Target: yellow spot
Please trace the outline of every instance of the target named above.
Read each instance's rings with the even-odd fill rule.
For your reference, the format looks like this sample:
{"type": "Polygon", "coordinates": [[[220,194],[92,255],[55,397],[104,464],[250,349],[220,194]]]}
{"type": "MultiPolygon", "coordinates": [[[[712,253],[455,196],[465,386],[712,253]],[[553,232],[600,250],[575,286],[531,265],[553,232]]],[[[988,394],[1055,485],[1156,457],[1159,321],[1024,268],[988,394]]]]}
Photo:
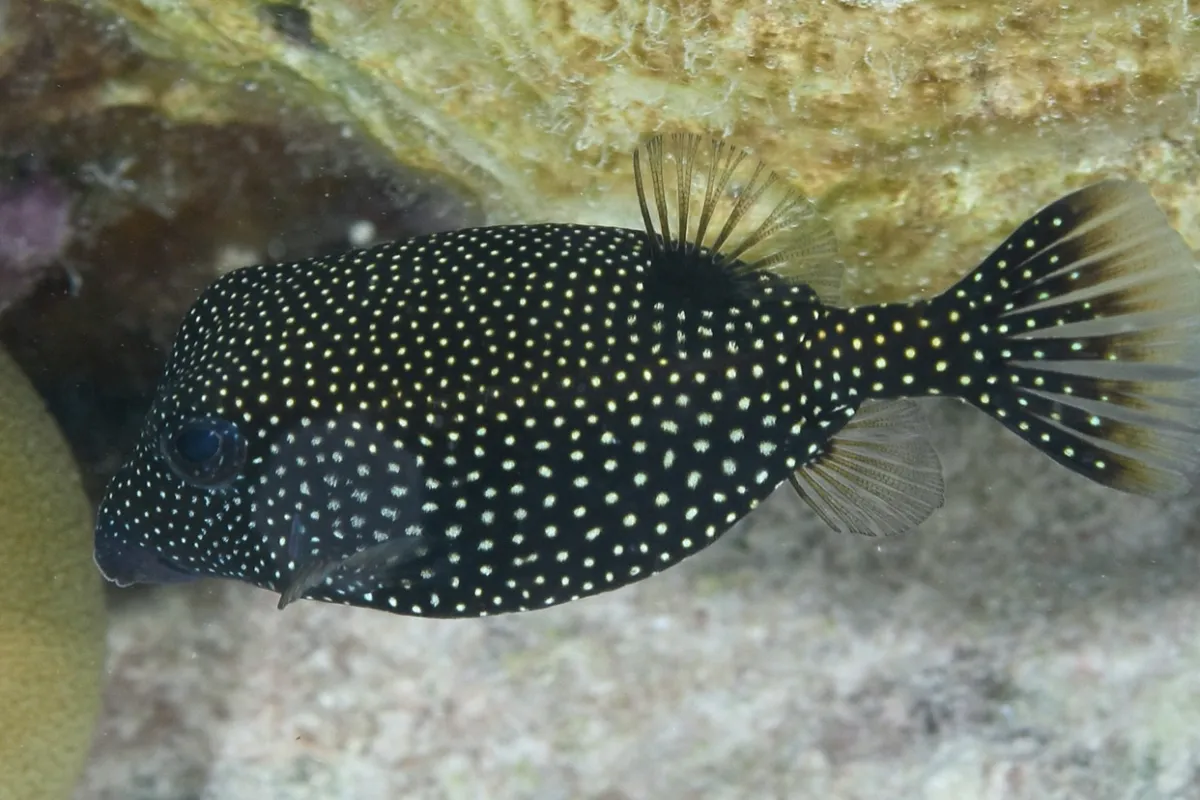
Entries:
{"type": "Polygon", "coordinates": [[[916,352],[915,348],[910,347],[905,349],[905,357],[909,359],[915,359],[916,356],[916,352]]]}

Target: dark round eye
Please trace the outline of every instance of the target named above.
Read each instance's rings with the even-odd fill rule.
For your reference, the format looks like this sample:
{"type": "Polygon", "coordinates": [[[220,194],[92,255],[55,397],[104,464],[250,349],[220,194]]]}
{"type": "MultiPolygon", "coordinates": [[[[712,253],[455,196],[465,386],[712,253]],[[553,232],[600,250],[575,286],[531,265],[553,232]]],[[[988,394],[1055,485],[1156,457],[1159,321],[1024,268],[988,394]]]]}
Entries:
{"type": "Polygon", "coordinates": [[[163,453],[172,469],[178,476],[191,483],[204,488],[219,488],[227,484],[240,472],[246,461],[247,453],[245,440],[235,423],[213,417],[189,419],[165,433],[162,442],[163,453]]]}
{"type": "Polygon", "coordinates": [[[220,451],[222,439],[221,434],[211,427],[201,427],[197,426],[186,428],[175,436],[175,447],[177,452],[182,459],[192,463],[204,463],[216,457],[220,451]]]}

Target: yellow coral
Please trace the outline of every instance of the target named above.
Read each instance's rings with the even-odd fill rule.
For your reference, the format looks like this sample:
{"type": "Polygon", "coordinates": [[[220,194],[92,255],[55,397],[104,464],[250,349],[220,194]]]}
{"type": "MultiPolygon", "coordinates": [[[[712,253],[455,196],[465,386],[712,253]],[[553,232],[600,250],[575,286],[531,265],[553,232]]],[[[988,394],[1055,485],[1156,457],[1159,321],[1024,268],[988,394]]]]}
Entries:
{"type": "Polygon", "coordinates": [[[88,751],[99,703],[104,651],[105,621],[102,585],[91,559],[91,511],[68,447],[32,387],[11,358],[0,349],[0,631],[0,800],[46,800],[69,797],[88,751]]]}
{"type": "MultiPolygon", "coordinates": [[[[642,133],[670,129],[728,133],[834,211],[832,220],[852,265],[847,286],[857,300],[882,300],[945,288],[1033,210],[1070,189],[1110,176],[1148,181],[1186,239],[1200,243],[1200,159],[1195,143],[1200,67],[1199,5],[1173,0],[1092,0],[1066,7],[1060,0],[984,3],[853,0],[487,0],[466,3],[437,0],[310,0],[304,4],[320,47],[307,47],[271,29],[249,0],[76,0],[120,15],[148,54],[188,63],[189,78],[144,96],[170,119],[210,121],[230,96],[245,102],[249,77],[259,96],[353,122],[402,163],[457,178],[482,198],[492,221],[563,221],[638,224],[626,156],[642,133]]],[[[113,102],[135,102],[127,89],[107,96],[113,102]]]]}

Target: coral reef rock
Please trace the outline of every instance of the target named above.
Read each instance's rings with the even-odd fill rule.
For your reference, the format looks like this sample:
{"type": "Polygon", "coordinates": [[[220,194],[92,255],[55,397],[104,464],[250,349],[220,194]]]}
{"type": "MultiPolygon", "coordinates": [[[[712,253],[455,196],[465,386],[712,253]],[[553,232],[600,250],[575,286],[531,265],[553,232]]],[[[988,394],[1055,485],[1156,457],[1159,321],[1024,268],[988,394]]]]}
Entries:
{"type": "Polygon", "coordinates": [[[37,285],[41,272],[59,258],[66,247],[71,234],[70,217],[70,196],[67,189],[51,177],[26,168],[17,168],[10,177],[0,178],[0,312],[24,296],[37,285]]]}
{"type": "Polygon", "coordinates": [[[0,1],[0,164],[0,342],[29,375],[67,436],[94,500],[137,434],[177,328],[187,308],[219,273],[244,264],[305,258],[361,244],[477,224],[483,219],[478,203],[455,182],[410,169],[350,127],[323,119],[317,109],[283,107],[265,88],[223,98],[238,114],[223,114],[214,98],[208,117],[177,120],[157,100],[161,87],[193,87],[186,65],[163,62],[138,53],[118,26],[72,6],[29,0],[0,1]]]}
{"type": "Polygon", "coordinates": [[[68,448],[35,392],[12,360],[0,350],[0,566],[5,574],[0,584],[0,800],[59,800],[69,797],[89,749],[100,700],[106,629],[101,580],[92,562],[92,515],[68,448]]]}
{"type": "Polygon", "coordinates": [[[628,153],[641,133],[670,126],[719,132],[755,148],[811,195],[830,203],[846,256],[858,267],[852,289],[885,297],[941,289],[1038,205],[1101,177],[1130,176],[1148,181],[1190,241],[1200,241],[1196,92],[1200,82],[1200,29],[1187,3],[1170,0],[1062,4],[1059,0],[980,4],[847,0],[837,2],[573,0],[448,3],[312,0],[296,7],[235,0],[101,0],[93,5],[116,15],[147,54],[187,65],[189,78],[168,89],[133,93],[177,120],[232,114],[248,86],[277,93],[285,106],[319,109],[376,139],[399,163],[460,178],[485,201],[493,219],[550,219],[634,223],[628,153]]]}

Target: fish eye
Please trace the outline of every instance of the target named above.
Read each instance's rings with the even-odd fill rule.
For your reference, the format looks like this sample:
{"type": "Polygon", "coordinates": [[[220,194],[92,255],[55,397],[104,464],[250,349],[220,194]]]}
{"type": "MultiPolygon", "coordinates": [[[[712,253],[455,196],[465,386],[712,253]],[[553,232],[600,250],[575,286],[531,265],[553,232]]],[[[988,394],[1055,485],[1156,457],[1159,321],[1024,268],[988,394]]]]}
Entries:
{"type": "Polygon", "coordinates": [[[240,471],[246,462],[247,454],[246,442],[236,424],[219,418],[205,417],[187,420],[178,427],[165,433],[162,440],[162,451],[172,470],[185,481],[204,488],[220,488],[228,484],[240,471]]]}

